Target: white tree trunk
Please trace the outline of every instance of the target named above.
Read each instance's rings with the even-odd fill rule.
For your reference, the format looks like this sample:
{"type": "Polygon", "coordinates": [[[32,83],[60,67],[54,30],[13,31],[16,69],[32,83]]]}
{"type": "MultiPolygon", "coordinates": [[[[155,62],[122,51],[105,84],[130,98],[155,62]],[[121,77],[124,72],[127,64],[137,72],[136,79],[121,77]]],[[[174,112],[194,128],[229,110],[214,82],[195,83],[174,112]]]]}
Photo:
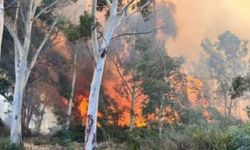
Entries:
{"type": "Polygon", "coordinates": [[[112,8],[109,19],[108,19],[106,27],[104,31],[104,35],[101,47],[99,51],[98,57],[97,60],[91,85],[90,93],[89,98],[89,104],[88,108],[87,121],[85,133],[85,150],[92,150],[95,148],[96,142],[96,137],[97,121],[97,117],[99,98],[100,87],[101,85],[104,68],[106,56],[109,47],[111,42],[113,33],[115,29],[116,23],[116,17],[118,1],[114,0],[112,4],[112,8]]]}
{"type": "Polygon", "coordinates": [[[12,113],[11,126],[11,136],[10,138],[12,143],[16,144],[20,144],[21,142],[22,137],[21,120],[21,116],[23,97],[24,89],[25,87],[24,82],[25,78],[26,66],[27,64],[25,60],[18,60],[21,62],[17,63],[16,70],[16,79],[15,84],[14,97],[12,113]]]}
{"type": "Polygon", "coordinates": [[[2,50],[1,51],[2,43],[3,36],[4,24],[4,0],[0,0],[0,60],[1,58],[1,52],[2,50]]]}
{"type": "Polygon", "coordinates": [[[69,101],[68,106],[67,116],[66,129],[69,129],[71,120],[72,109],[73,103],[74,94],[75,88],[75,84],[77,71],[76,67],[77,61],[77,55],[78,51],[76,50],[74,51],[73,66],[74,64],[73,72],[72,83],[72,87],[69,101]]]}

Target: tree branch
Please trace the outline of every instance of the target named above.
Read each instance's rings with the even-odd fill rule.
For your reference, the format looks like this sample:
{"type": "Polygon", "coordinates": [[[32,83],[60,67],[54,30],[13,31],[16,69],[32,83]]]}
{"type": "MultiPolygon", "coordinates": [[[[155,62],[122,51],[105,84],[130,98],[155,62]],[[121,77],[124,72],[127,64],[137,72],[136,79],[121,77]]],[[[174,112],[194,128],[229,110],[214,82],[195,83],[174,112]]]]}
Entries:
{"type": "Polygon", "coordinates": [[[121,9],[122,10],[118,12],[118,15],[120,15],[125,11],[127,10],[130,5],[134,2],[135,2],[135,0],[131,0],[121,9]]]}
{"type": "Polygon", "coordinates": [[[51,33],[55,26],[58,20],[58,18],[56,18],[56,19],[51,27],[51,28],[47,34],[45,36],[39,47],[37,49],[33,57],[32,58],[31,62],[26,73],[26,77],[24,83],[26,84],[27,82],[32,69],[33,69],[34,66],[36,62],[41,51],[48,39],[51,34],[51,33]]]}
{"type": "Polygon", "coordinates": [[[14,41],[14,42],[18,49],[20,52],[20,50],[23,51],[23,49],[22,45],[14,31],[13,28],[8,21],[3,22],[5,23],[5,26],[9,32],[14,41]]]}
{"type": "Polygon", "coordinates": [[[145,4],[140,7],[141,10],[146,7],[151,3],[150,0],[148,0],[145,4]]]}
{"type": "Polygon", "coordinates": [[[60,0],[56,0],[56,1],[52,3],[46,7],[41,10],[33,19],[34,20],[35,20],[42,14],[47,11],[52,7],[56,5],[60,0]]]}
{"type": "MultiPolygon", "coordinates": [[[[99,52],[99,47],[97,33],[97,29],[95,26],[94,29],[93,28],[91,39],[92,39],[93,51],[95,63],[96,63],[98,58],[99,52]]],[[[94,27],[96,24],[96,14],[97,0],[93,0],[92,3],[93,4],[92,9],[92,14],[94,18],[94,27]]]]}
{"type": "Polygon", "coordinates": [[[36,52],[33,57],[29,67],[29,69],[32,69],[34,66],[37,59],[39,55],[39,54],[44,46],[48,39],[56,24],[57,24],[58,18],[56,18],[56,19],[52,25],[50,30],[49,31],[45,36],[43,40],[40,45],[36,51],[36,52]]]}
{"type": "Polygon", "coordinates": [[[111,62],[114,64],[118,74],[122,80],[125,84],[125,85],[127,88],[130,94],[131,95],[132,95],[132,91],[126,80],[122,74],[117,63],[108,55],[108,58],[110,58],[111,62]]]}
{"type": "Polygon", "coordinates": [[[127,36],[136,35],[146,34],[150,34],[153,33],[153,32],[158,30],[162,28],[157,28],[150,31],[142,32],[126,33],[120,34],[112,38],[112,40],[119,38],[123,36],[127,36]]]}

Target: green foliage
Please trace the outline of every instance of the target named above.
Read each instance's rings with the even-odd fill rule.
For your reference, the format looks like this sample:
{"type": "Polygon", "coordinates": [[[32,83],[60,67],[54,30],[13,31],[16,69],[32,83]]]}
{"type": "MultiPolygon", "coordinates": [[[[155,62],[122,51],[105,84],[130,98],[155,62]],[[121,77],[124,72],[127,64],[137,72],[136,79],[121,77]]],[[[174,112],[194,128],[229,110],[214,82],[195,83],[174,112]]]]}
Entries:
{"type": "Polygon", "coordinates": [[[141,150],[145,148],[145,147],[149,147],[154,150],[160,149],[162,145],[161,144],[161,140],[159,139],[158,132],[156,130],[144,128],[141,128],[133,130],[133,132],[127,132],[126,135],[127,148],[130,150],[141,150]]]}
{"type": "Polygon", "coordinates": [[[85,39],[89,39],[91,36],[91,32],[95,29],[93,28],[97,28],[99,24],[97,23],[98,24],[94,24],[94,22],[95,18],[91,15],[85,11],[83,16],[82,14],[80,17],[80,35],[85,39]]]}
{"type": "Polygon", "coordinates": [[[228,150],[245,150],[250,149],[250,125],[248,124],[247,124],[242,127],[236,126],[230,127],[228,131],[225,135],[225,142],[227,143],[226,148],[228,150]]]}
{"type": "Polygon", "coordinates": [[[22,144],[17,146],[17,145],[12,144],[9,139],[9,137],[3,137],[5,138],[0,138],[0,149],[5,150],[25,150],[22,144]]]}
{"type": "Polygon", "coordinates": [[[75,41],[75,40],[80,38],[81,37],[78,26],[71,24],[69,24],[67,28],[64,29],[64,32],[68,40],[71,42],[75,41]]]}
{"type": "Polygon", "coordinates": [[[81,15],[79,19],[80,20],[78,25],[69,24],[64,28],[64,32],[67,38],[70,42],[73,42],[82,38],[85,40],[87,40],[91,38],[91,33],[94,29],[99,27],[99,23],[94,23],[95,19],[95,18],[87,12],[85,10],[84,15],[81,15]]]}
{"type": "Polygon", "coordinates": [[[50,144],[58,144],[63,146],[67,146],[74,141],[81,143],[83,143],[84,139],[84,134],[83,134],[85,130],[85,128],[79,123],[77,126],[76,124],[69,126],[71,127],[67,130],[64,128],[55,133],[51,138],[50,142],[52,143],[50,144]]]}
{"type": "Polygon", "coordinates": [[[181,112],[180,117],[181,124],[182,123],[186,125],[192,125],[196,124],[197,125],[203,126],[208,123],[207,122],[205,119],[202,114],[202,110],[200,109],[185,109],[181,112]]]}
{"type": "Polygon", "coordinates": [[[53,142],[51,143],[58,144],[64,146],[65,146],[69,145],[72,141],[72,133],[68,130],[63,129],[54,134],[51,141],[53,142]]]}
{"type": "Polygon", "coordinates": [[[181,59],[177,58],[173,58],[167,55],[163,46],[161,47],[153,48],[152,40],[148,42],[148,38],[144,41],[138,41],[136,46],[137,50],[141,53],[141,58],[138,63],[137,68],[138,75],[141,81],[141,85],[143,93],[149,97],[149,101],[144,108],[144,113],[150,114],[154,112],[161,107],[164,108],[169,107],[175,110],[180,109],[178,101],[178,92],[182,93],[178,87],[182,82],[177,76],[181,76],[184,75],[180,73],[179,70],[181,66],[181,59]]]}
{"type": "Polygon", "coordinates": [[[225,143],[223,143],[224,134],[222,129],[218,128],[215,126],[209,126],[209,125],[206,127],[198,127],[196,126],[189,128],[188,132],[192,139],[197,150],[201,149],[212,150],[218,150],[225,149],[225,143]]]}

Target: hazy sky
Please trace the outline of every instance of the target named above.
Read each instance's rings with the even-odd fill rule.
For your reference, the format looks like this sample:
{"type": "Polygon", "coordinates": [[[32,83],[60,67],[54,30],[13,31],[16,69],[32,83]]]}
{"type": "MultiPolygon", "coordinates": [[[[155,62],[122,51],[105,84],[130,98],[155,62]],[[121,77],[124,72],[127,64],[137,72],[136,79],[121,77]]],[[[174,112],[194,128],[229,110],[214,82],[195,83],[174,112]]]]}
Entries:
{"type": "Polygon", "coordinates": [[[176,5],[175,15],[178,33],[176,39],[170,39],[167,44],[168,50],[170,54],[177,55],[181,55],[185,56],[189,60],[197,60],[201,48],[200,46],[201,40],[207,37],[216,41],[217,35],[227,30],[229,30],[239,36],[243,39],[250,39],[250,0],[175,0],[173,1],[176,5]]]}
{"type": "MultiPolygon", "coordinates": [[[[187,62],[193,61],[198,59],[198,56],[201,49],[200,44],[203,39],[207,37],[215,41],[217,36],[227,30],[229,30],[237,35],[241,38],[250,40],[250,0],[171,0],[176,6],[176,9],[174,15],[177,27],[177,36],[173,39],[169,39],[166,44],[168,49],[168,52],[172,55],[177,56],[181,55],[187,58],[187,62]]],[[[77,4],[69,7],[64,11],[66,16],[70,16],[71,20],[77,20],[79,15],[84,13],[83,11],[90,8],[90,0],[78,0],[77,4]]],[[[168,0],[157,0],[158,3],[161,3],[168,0]]],[[[249,46],[250,49],[250,43],[249,46]]]]}

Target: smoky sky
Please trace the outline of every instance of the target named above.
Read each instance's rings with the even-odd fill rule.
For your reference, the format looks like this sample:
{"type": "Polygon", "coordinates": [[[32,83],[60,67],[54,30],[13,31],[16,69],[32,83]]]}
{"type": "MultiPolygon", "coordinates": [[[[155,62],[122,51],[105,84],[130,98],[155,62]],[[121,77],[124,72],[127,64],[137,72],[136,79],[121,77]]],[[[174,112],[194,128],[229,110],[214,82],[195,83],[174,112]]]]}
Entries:
{"type": "MultiPolygon", "coordinates": [[[[201,49],[201,41],[208,38],[215,42],[218,35],[228,30],[240,37],[241,39],[250,40],[250,1],[248,0],[191,0],[174,0],[170,1],[174,4],[174,8],[169,8],[168,0],[157,0],[156,15],[152,15],[151,20],[145,23],[138,13],[131,16],[125,23],[129,28],[131,30],[147,31],[151,29],[156,25],[160,24],[165,28],[159,33],[158,39],[165,41],[168,53],[173,56],[184,56],[188,62],[190,62],[198,60],[201,49]]],[[[91,5],[89,0],[78,0],[77,4],[70,6],[64,11],[66,16],[70,17],[71,20],[77,20],[78,16],[86,10],[89,10],[91,5]]]]}
{"type": "Polygon", "coordinates": [[[250,0],[191,0],[174,0],[176,7],[174,16],[178,32],[177,36],[173,39],[169,39],[167,42],[167,46],[169,53],[175,56],[179,56],[180,55],[184,56],[187,60],[189,62],[198,60],[199,54],[201,50],[200,42],[206,38],[211,39],[214,43],[217,39],[217,36],[222,33],[228,30],[240,37],[241,39],[250,40],[250,34],[249,30],[250,26],[250,0]]]}

